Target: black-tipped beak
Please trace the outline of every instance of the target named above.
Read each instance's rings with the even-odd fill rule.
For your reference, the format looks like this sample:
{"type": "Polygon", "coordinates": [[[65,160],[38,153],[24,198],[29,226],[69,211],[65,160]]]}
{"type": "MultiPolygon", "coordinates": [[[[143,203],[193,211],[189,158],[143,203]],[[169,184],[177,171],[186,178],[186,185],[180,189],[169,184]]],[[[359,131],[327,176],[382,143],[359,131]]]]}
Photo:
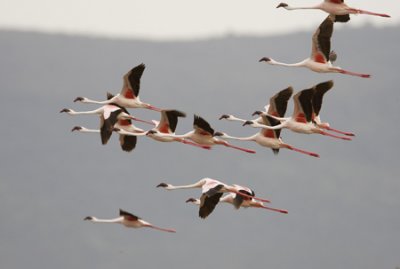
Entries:
{"type": "Polygon", "coordinates": [[[269,62],[271,61],[271,59],[267,57],[264,57],[260,59],[259,62],[264,62],[262,61],[269,62]]]}
{"type": "Polygon", "coordinates": [[[154,130],[150,130],[145,134],[147,135],[154,134],[158,132],[154,130]]]}
{"type": "Polygon", "coordinates": [[[221,132],[215,132],[213,136],[222,136],[225,135],[221,132]]]}
{"type": "Polygon", "coordinates": [[[254,123],[251,121],[247,121],[243,123],[243,126],[248,125],[250,125],[254,123]]]}
{"type": "Polygon", "coordinates": [[[281,3],[275,8],[286,7],[289,5],[285,3],[281,3]]]}
{"type": "Polygon", "coordinates": [[[186,203],[193,202],[197,201],[196,200],[195,198],[190,198],[186,200],[186,203]]]}
{"type": "Polygon", "coordinates": [[[82,97],[78,97],[74,99],[74,102],[82,101],[85,99],[82,97]]]}
{"type": "Polygon", "coordinates": [[[157,187],[163,187],[164,188],[168,186],[169,185],[165,183],[161,183],[155,187],[159,188],[157,187]]]}
{"type": "Polygon", "coordinates": [[[230,116],[225,114],[221,116],[220,116],[219,120],[224,119],[228,119],[229,117],[230,116]]]}
{"type": "Polygon", "coordinates": [[[70,112],[70,109],[65,108],[61,110],[60,113],[67,112],[65,113],[70,112]]]}
{"type": "Polygon", "coordinates": [[[80,126],[76,126],[72,128],[71,132],[75,131],[79,131],[83,128],[80,126]]]}
{"type": "Polygon", "coordinates": [[[90,216],[88,216],[84,218],[85,222],[87,220],[92,220],[94,218],[90,216]]]}
{"type": "Polygon", "coordinates": [[[262,111],[256,111],[251,115],[253,116],[257,115],[261,115],[262,113],[262,111]]]}

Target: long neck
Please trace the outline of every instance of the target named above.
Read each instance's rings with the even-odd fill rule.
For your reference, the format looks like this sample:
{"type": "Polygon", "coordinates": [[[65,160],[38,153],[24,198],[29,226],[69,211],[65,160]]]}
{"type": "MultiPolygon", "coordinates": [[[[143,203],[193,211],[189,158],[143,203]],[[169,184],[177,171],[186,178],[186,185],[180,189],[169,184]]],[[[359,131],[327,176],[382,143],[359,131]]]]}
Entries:
{"type": "Polygon", "coordinates": [[[88,133],[100,133],[100,130],[98,129],[91,129],[83,128],[79,130],[79,132],[88,133]]]}
{"type": "Polygon", "coordinates": [[[200,188],[201,187],[205,184],[205,180],[201,180],[193,184],[185,185],[173,186],[173,185],[167,188],[170,190],[181,189],[200,188]]]}
{"type": "Polygon", "coordinates": [[[114,97],[108,100],[102,101],[98,101],[87,98],[86,98],[81,102],[85,103],[98,104],[104,104],[102,105],[113,103],[111,102],[115,102],[114,101],[117,96],[114,96],[114,97]]]}
{"type": "Polygon", "coordinates": [[[92,219],[90,221],[98,223],[122,223],[123,219],[123,217],[120,217],[112,219],[101,219],[94,217],[92,217],[92,219]]]}
{"type": "Polygon", "coordinates": [[[247,137],[236,137],[225,134],[225,135],[222,136],[222,138],[236,140],[247,141],[251,141],[255,140],[256,135],[254,135],[247,137]]]}
{"type": "Polygon", "coordinates": [[[97,114],[101,113],[102,109],[103,108],[99,108],[99,109],[88,111],[76,111],[72,110],[69,112],[67,113],[70,115],[86,115],[97,114]]]}
{"type": "Polygon", "coordinates": [[[286,122],[284,122],[278,125],[273,126],[263,125],[265,124],[260,124],[256,122],[257,123],[253,123],[251,126],[255,128],[260,128],[272,130],[275,130],[284,128],[286,126],[286,122]]]}
{"type": "Polygon", "coordinates": [[[274,65],[278,65],[288,67],[301,67],[305,66],[305,64],[306,60],[300,61],[302,62],[292,63],[286,63],[280,62],[273,60],[272,59],[269,63],[269,64],[274,65]]]}
{"type": "Polygon", "coordinates": [[[320,9],[320,6],[318,5],[314,6],[304,7],[295,7],[289,6],[283,7],[287,10],[293,10],[308,9],[320,9]]]}
{"type": "Polygon", "coordinates": [[[231,116],[228,120],[232,121],[236,121],[243,122],[243,123],[247,121],[245,120],[240,118],[234,117],[236,116],[231,116]]]}
{"type": "Polygon", "coordinates": [[[189,132],[185,134],[181,135],[162,133],[159,132],[158,135],[160,137],[166,137],[181,138],[186,138],[190,137],[190,135],[194,132],[192,131],[189,132]]]}

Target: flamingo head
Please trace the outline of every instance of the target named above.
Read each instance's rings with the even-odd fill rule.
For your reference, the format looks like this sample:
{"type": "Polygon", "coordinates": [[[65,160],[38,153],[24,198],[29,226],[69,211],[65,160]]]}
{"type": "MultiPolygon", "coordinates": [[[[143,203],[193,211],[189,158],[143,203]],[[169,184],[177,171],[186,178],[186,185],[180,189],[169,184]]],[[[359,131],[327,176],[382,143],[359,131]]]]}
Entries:
{"type": "Polygon", "coordinates": [[[156,130],[152,130],[154,129],[147,131],[146,136],[151,136],[158,133],[158,131],[156,130]]]}
{"type": "Polygon", "coordinates": [[[231,115],[223,114],[225,115],[221,115],[219,119],[219,120],[224,119],[228,119],[232,116],[231,115]]]}
{"type": "Polygon", "coordinates": [[[194,203],[198,200],[194,198],[190,198],[186,200],[186,203],[190,203],[188,202],[193,203],[194,203]]]}
{"type": "Polygon", "coordinates": [[[250,125],[254,124],[253,123],[253,121],[247,121],[243,123],[243,126],[250,125]]]}
{"type": "Polygon", "coordinates": [[[219,136],[220,137],[224,136],[224,133],[222,132],[215,132],[213,136],[216,137],[214,136],[219,136]]]}
{"type": "Polygon", "coordinates": [[[71,132],[76,131],[80,131],[84,128],[81,126],[76,126],[72,128],[71,132]]]}
{"type": "Polygon", "coordinates": [[[280,8],[281,7],[285,8],[289,6],[289,5],[285,3],[281,3],[275,8],[280,8]]]}
{"type": "Polygon", "coordinates": [[[76,97],[74,100],[74,102],[86,102],[87,100],[87,98],[83,97],[76,97]]]}
{"type": "Polygon", "coordinates": [[[256,111],[251,115],[253,116],[257,115],[261,115],[264,113],[261,111],[256,111]]]}
{"type": "Polygon", "coordinates": [[[65,108],[61,110],[60,113],[69,113],[73,111],[70,109],[65,108]]]}
{"type": "Polygon", "coordinates": [[[269,63],[273,60],[272,59],[268,57],[264,57],[260,59],[259,62],[265,62],[269,63]]]}
{"type": "Polygon", "coordinates": [[[164,188],[168,190],[172,188],[172,185],[170,184],[165,183],[161,183],[156,186],[158,189],[159,187],[164,188]]]}
{"type": "Polygon", "coordinates": [[[84,218],[85,221],[89,220],[89,221],[94,219],[94,217],[90,216],[88,216],[84,218]]]}

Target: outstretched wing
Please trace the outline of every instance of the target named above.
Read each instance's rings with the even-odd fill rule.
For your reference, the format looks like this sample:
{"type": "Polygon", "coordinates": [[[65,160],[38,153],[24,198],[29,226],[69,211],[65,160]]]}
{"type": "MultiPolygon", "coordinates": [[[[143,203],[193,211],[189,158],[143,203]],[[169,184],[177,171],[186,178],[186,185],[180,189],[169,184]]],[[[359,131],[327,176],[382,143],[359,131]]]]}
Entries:
{"type": "Polygon", "coordinates": [[[173,133],[175,132],[178,121],[178,117],[186,117],[186,114],[180,111],[174,110],[165,110],[161,111],[161,119],[156,128],[159,132],[164,133],[173,133]]]}
{"type": "Polygon", "coordinates": [[[313,35],[312,42],[312,48],[311,59],[316,62],[323,63],[327,63],[329,60],[329,54],[331,50],[331,38],[333,33],[334,19],[334,15],[329,15],[320,25],[313,35]]]}
{"type": "Polygon", "coordinates": [[[120,135],[119,139],[122,150],[128,152],[132,151],[136,146],[137,140],[137,136],[125,135],[120,135]]]}
{"type": "Polygon", "coordinates": [[[314,93],[314,88],[309,88],[311,89],[306,89],[299,92],[293,97],[294,103],[294,110],[293,115],[292,117],[298,122],[306,123],[311,121],[312,119],[312,115],[313,109],[312,104],[312,100],[314,93]]]}
{"type": "Polygon", "coordinates": [[[131,69],[128,73],[124,75],[123,80],[123,87],[121,91],[121,96],[122,94],[125,98],[134,99],[139,95],[141,77],[144,71],[145,67],[143,63],[131,69]]]}
{"type": "Polygon", "coordinates": [[[204,219],[205,218],[212,213],[216,206],[219,202],[220,198],[222,197],[223,193],[215,193],[215,194],[211,196],[207,196],[206,194],[203,194],[200,199],[199,217],[203,218],[204,219]]]}
{"type": "Polygon", "coordinates": [[[334,83],[332,80],[317,84],[314,88],[314,93],[312,101],[314,115],[317,116],[319,115],[322,105],[323,99],[324,94],[333,87],[334,83]]]}
{"type": "Polygon", "coordinates": [[[193,127],[196,133],[203,135],[207,135],[212,136],[214,135],[214,129],[212,128],[211,127],[209,123],[201,117],[197,115],[194,115],[194,118],[193,127]]]}
{"type": "Polygon", "coordinates": [[[292,95],[293,93],[293,87],[289,87],[279,92],[270,98],[268,112],[269,116],[270,115],[281,117],[284,117],[285,113],[286,113],[288,101],[292,95]]]}
{"type": "Polygon", "coordinates": [[[139,218],[139,217],[133,214],[128,212],[121,209],[119,211],[119,215],[130,221],[136,221],[141,218],[139,218]]]}

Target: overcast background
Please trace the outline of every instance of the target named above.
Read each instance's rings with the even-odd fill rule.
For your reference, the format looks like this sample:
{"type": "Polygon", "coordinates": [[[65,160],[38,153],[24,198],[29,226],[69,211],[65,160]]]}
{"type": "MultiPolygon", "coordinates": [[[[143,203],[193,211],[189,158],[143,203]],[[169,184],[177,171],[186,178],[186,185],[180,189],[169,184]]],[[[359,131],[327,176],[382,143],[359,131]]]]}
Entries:
{"type": "MultiPolygon", "coordinates": [[[[102,268],[119,267],[156,268],[197,268],[212,267],[225,268],[264,267],[281,269],[394,268],[400,266],[400,197],[398,146],[399,128],[396,124],[399,112],[398,68],[399,25],[388,22],[387,27],[368,25],[356,29],[349,23],[334,32],[333,47],[338,52],[338,65],[353,71],[373,74],[371,80],[334,74],[315,74],[303,69],[288,69],[257,63],[262,56],[270,56],[283,61],[298,61],[309,55],[312,30],[306,29],[296,33],[275,35],[234,34],[184,41],[151,41],[144,39],[107,38],[68,34],[46,34],[18,29],[0,31],[0,105],[1,109],[0,172],[0,264],[2,268],[102,268]],[[332,78],[336,86],[325,96],[322,117],[336,128],[355,132],[357,136],[350,142],[315,135],[311,136],[282,131],[284,141],[322,155],[318,159],[283,150],[275,157],[270,150],[249,142],[235,144],[257,150],[257,154],[252,155],[222,147],[216,147],[209,151],[172,143],[160,143],[146,138],[140,139],[134,153],[121,152],[115,134],[107,146],[101,146],[99,135],[70,133],[75,124],[93,128],[98,127],[98,118],[93,116],[72,117],[58,112],[66,106],[78,110],[94,109],[95,105],[76,104],[71,101],[78,95],[102,100],[106,91],[118,92],[122,84],[122,76],[132,67],[143,62],[147,66],[142,79],[141,99],[163,108],[175,108],[186,112],[189,116],[178,123],[177,134],[191,130],[193,112],[210,121],[214,129],[237,135],[251,135],[257,131],[232,122],[222,122],[217,119],[222,113],[232,113],[248,119],[252,112],[263,107],[271,95],[291,84],[297,91],[332,78]],[[254,209],[234,210],[232,206],[222,204],[205,220],[199,219],[197,207],[183,203],[187,198],[199,196],[200,190],[187,190],[168,192],[154,187],[161,182],[184,184],[195,182],[203,177],[212,177],[228,183],[236,183],[252,187],[258,196],[272,199],[272,206],[289,210],[288,215],[254,209]],[[118,225],[96,225],[82,221],[87,214],[110,219],[117,216],[119,208],[130,211],[157,225],[177,229],[176,235],[143,229],[127,229],[118,225]]],[[[146,119],[160,119],[154,111],[130,110],[136,115],[146,119]]],[[[287,114],[293,112],[291,102],[287,114]]]]}

